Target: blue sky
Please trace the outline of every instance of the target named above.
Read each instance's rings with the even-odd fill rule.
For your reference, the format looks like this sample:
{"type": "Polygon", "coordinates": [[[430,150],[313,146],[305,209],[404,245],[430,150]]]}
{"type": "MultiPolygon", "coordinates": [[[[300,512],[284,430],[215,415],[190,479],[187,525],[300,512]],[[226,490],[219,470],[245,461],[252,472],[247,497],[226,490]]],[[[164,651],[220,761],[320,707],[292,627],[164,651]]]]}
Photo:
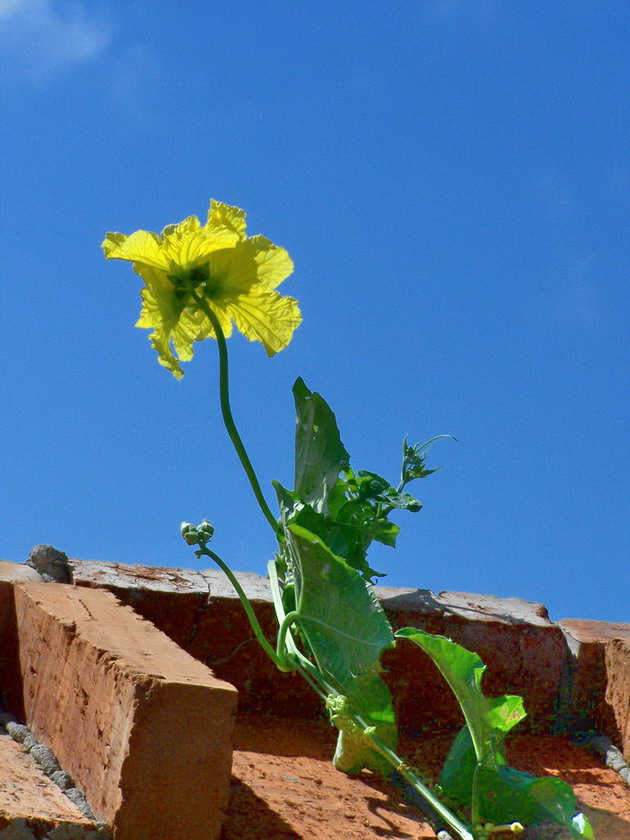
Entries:
{"type": "Polygon", "coordinates": [[[127,263],[105,262],[99,247],[106,231],[158,230],[191,214],[205,215],[210,197],[247,209],[250,234],[262,233],[288,249],[297,267],[282,289],[299,299],[305,319],[288,349],[269,360],[260,346],[238,337],[230,341],[234,412],[265,489],[273,477],[291,485],[294,424],[291,385],[298,375],[332,404],[354,466],[398,479],[400,444],[449,432],[458,440],[435,443],[428,461],[442,470],[414,486],[425,509],[402,517],[398,549],[377,548],[370,557],[390,585],[515,596],[547,604],[552,616],[630,621],[628,370],[630,151],[629,69],[630,7],[624,2],[457,0],[183,3],[113,2],[0,1],[2,321],[2,521],[0,557],[21,563],[34,543],[49,542],[76,558],[199,568],[179,534],[179,521],[209,518],[217,528],[214,547],[235,569],[262,572],[275,547],[221,427],[217,395],[216,344],[204,342],[180,383],[158,365],[144,330],[137,329],[140,282],[127,263]]]}

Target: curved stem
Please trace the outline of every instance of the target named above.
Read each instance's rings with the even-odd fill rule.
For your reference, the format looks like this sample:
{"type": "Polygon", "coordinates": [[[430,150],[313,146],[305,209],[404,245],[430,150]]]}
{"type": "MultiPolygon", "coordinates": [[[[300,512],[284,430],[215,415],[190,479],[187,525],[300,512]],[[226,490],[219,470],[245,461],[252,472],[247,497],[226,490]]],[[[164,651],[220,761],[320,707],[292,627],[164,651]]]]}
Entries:
{"type": "Polygon", "coordinates": [[[325,705],[328,696],[333,693],[331,688],[325,685],[325,689],[319,684],[322,680],[321,673],[303,656],[301,662],[297,657],[294,661],[295,668],[318,695],[325,705]]]}
{"type": "Polygon", "coordinates": [[[215,332],[219,351],[220,379],[220,401],[222,416],[228,433],[250,483],[256,499],[263,514],[277,535],[278,532],[278,523],[267,503],[262,492],[258,479],[234,421],[230,404],[228,355],[225,337],[219,321],[215,314],[203,299],[193,292],[193,296],[202,312],[208,317],[215,332]]]}
{"type": "Polygon", "coordinates": [[[281,671],[285,671],[290,670],[285,663],[276,653],[265,636],[255,614],[250,602],[235,575],[226,563],[214,552],[205,546],[201,546],[199,552],[204,554],[211,558],[221,569],[227,576],[238,595],[257,639],[267,654],[281,671]]]}
{"type": "Polygon", "coordinates": [[[287,633],[298,615],[297,611],[293,611],[283,617],[278,634],[276,653],[281,658],[286,647],[286,641],[287,633]]]}

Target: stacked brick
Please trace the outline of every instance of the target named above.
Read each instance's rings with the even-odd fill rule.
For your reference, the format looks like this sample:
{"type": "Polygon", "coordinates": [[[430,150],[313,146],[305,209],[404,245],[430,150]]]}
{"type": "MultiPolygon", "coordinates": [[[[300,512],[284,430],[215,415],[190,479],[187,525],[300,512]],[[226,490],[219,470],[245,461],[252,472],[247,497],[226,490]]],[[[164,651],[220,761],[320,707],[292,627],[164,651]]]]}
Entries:
{"type": "MultiPolygon", "coordinates": [[[[297,677],[276,672],[254,641],[236,595],[219,571],[201,572],[63,560],[50,569],[45,551],[37,568],[0,562],[0,701],[8,712],[0,715],[0,840],[106,840],[178,840],[182,838],[218,840],[229,791],[232,731],[238,692],[240,709],[309,718],[319,715],[319,703],[297,677]]],[[[487,694],[523,694],[532,732],[596,730],[607,760],[623,764],[630,759],[630,625],[568,620],[555,625],[542,605],[478,595],[377,587],[377,592],[394,626],[410,625],[448,636],[479,653],[488,666],[484,685],[487,694]]],[[[384,663],[401,722],[439,703],[444,718],[457,726],[460,714],[430,662],[417,648],[400,645],[384,663]]],[[[274,632],[272,603],[267,581],[247,573],[238,576],[270,638],[274,632]]]]}

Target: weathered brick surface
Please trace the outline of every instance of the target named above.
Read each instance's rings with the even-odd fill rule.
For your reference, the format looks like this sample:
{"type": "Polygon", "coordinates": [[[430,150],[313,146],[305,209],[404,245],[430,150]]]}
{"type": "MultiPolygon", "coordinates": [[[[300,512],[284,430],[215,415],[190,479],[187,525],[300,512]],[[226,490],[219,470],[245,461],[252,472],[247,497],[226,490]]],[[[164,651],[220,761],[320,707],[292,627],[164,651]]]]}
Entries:
{"type": "MultiPolygon", "coordinates": [[[[569,729],[588,729],[593,727],[609,736],[616,744],[621,745],[624,738],[624,729],[620,717],[622,713],[619,699],[613,704],[610,699],[611,691],[609,684],[612,678],[617,686],[624,686],[623,657],[612,657],[609,664],[607,660],[607,649],[614,639],[624,639],[630,644],[630,624],[612,623],[578,619],[565,619],[559,623],[567,637],[571,654],[568,679],[566,687],[569,729]]],[[[615,697],[623,695],[623,689],[613,692],[615,697]]],[[[624,677],[630,687],[630,672],[624,677]]]]}
{"type": "Polygon", "coordinates": [[[63,768],[69,771],[85,793],[97,817],[115,825],[115,840],[172,840],[197,837],[209,840],[218,836],[228,790],[231,755],[231,735],[237,691],[175,645],[168,637],[123,605],[109,592],[57,584],[29,582],[16,586],[16,606],[26,721],[40,740],[51,747],[63,768]]]}
{"type": "Polygon", "coordinates": [[[616,638],[608,641],[606,645],[605,660],[608,680],[605,698],[610,709],[613,720],[613,729],[611,733],[607,733],[620,747],[626,760],[630,763],[630,638],[616,638]]]}
{"type": "Polygon", "coordinates": [[[53,782],[38,769],[34,761],[21,746],[0,729],[0,840],[32,840],[45,837],[51,840],[96,840],[96,832],[93,826],[53,782]]]}
{"type": "MultiPolygon", "coordinates": [[[[444,591],[436,594],[428,590],[376,587],[376,591],[395,629],[410,626],[447,637],[478,654],[487,667],[483,681],[483,692],[489,696],[515,694],[523,696],[528,716],[521,728],[537,732],[551,732],[554,726],[555,707],[565,654],[564,638],[558,627],[550,621],[545,606],[520,599],[444,591]]],[[[400,722],[404,726],[429,725],[433,722],[436,708],[440,708],[440,721],[457,726],[463,721],[458,705],[440,674],[427,655],[413,644],[401,642],[383,658],[389,672],[387,678],[396,695],[400,722]]]]}
{"type": "MultiPolygon", "coordinates": [[[[220,570],[195,571],[165,568],[150,568],[73,560],[76,583],[82,586],[105,586],[158,626],[198,659],[210,666],[216,674],[239,688],[239,710],[268,712],[290,716],[313,717],[322,713],[320,700],[297,675],[279,674],[256,642],[235,592],[220,570]]],[[[395,627],[409,625],[447,636],[480,654],[488,667],[483,686],[487,694],[515,693],[524,695],[528,716],[525,726],[537,731],[551,731],[566,647],[562,631],[548,619],[544,606],[515,599],[447,592],[436,594],[427,590],[376,587],[376,592],[395,627]]],[[[387,677],[395,696],[402,726],[422,725],[433,721],[433,708],[440,707],[440,719],[450,726],[458,726],[462,718],[457,703],[429,658],[411,643],[400,643],[395,651],[386,655],[387,677]]],[[[237,574],[269,639],[274,637],[276,628],[268,580],[250,573],[237,574]]]]}
{"type": "Polygon", "coordinates": [[[22,702],[21,679],[18,658],[18,644],[15,611],[14,584],[19,581],[33,580],[37,581],[42,580],[37,572],[29,567],[5,561],[0,561],[0,704],[19,717],[23,717],[24,710],[22,702]]]}
{"type": "Polygon", "coordinates": [[[194,637],[198,614],[204,610],[209,596],[209,587],[202,573],[193,570],[152,567],[147,566],[72,560],[74,581],[76,585],[92,588],[104,588],[114,593],[121,602],[133,608],[144,617],[151,621],[178,644],[186,649],[190,638],[194,637]]]}
{"type": "MultiPolygon", "coordinates": [[[[280,673],[262,650],[255,638],[237,595],[222,571],[213,569],[201,571],[73,560],[75,581],[78,586],[106,588],[158,627],[193,656],[210,667],[217,676],[229,682],[238,689],[238,712],[262,711],[290,717],[317,717],[323,713],[320,700],[299,675],[280,673]]],[[[268,638],[273,639],[277,631],[269,581],[253,573],[237,573],[237,578],[244,589],[268,638]]]]}

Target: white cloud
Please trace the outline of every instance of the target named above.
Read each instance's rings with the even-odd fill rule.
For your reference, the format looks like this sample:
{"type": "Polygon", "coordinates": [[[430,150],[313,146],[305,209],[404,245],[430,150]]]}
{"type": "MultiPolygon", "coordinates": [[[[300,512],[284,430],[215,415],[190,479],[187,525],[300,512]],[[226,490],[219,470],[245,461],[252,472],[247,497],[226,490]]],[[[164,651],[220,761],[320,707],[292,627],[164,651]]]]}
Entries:
{"type": "Polygon", "coordinates": [[[2,19],[20,10],[25,4],[24,0],[0,0],[0,24],[2,19]]]}
{"type": "Polygon", "coordinates": [[[86,3],[48,0],[0,0],[0,53],[5,81],[20,76],[35,82],[43,81],[73,66],[86,63],[101,55],[109,43],[111,36],[111,29],[96,5],[90,5],[86,3]]]}

